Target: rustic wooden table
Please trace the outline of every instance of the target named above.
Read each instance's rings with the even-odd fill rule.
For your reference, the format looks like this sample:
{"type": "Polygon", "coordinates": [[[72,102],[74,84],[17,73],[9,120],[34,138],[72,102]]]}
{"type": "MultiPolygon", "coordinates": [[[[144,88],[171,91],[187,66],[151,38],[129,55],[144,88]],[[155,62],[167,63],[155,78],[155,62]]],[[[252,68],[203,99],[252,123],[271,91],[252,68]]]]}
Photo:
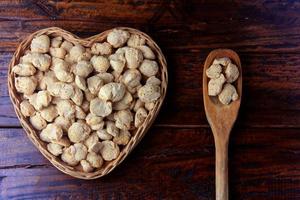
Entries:
{"type": "Polygon", "coordinates": [[[230,199],[300,199],[300,33],[300,2],[287,0],[277,1],[220,1],[216,0],[202,1],[193,0],[185,1],[173,0],[157,1],[85,1],[47,1],[43,0],[33,1],[0,0],[0,151],[0,184],[1,192],[0,199],[151,199],[214,199],[214,144],[212,134],[205,117],[202,96],[202,74],[203,62],[210,51],[216,48],[231,48],[239,53],[243,68],[243,96],[240,114],[231,136],[229,151],[230,199]],[[161,47],[167,59],[170,78],[167,97],[158,118],[143,140],[126,160],[110,174],[100,179],[91,181],[78,180],[62,173],[52,166],[34,147],[24,133],[15,114],[7,92],[7,66],[18,43],[30,33],[51,26],[58,26],[85,38],[115,26],[127,26],[137,28],[149,34],[161,47]]]}

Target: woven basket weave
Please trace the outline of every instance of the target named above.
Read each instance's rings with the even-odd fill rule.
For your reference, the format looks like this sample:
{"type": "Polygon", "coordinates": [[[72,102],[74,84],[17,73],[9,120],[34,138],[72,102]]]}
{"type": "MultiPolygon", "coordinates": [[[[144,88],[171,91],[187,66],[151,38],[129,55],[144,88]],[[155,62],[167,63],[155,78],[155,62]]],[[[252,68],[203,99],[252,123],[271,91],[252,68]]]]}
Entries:
{"type": "Polygon", "coordinates": [[[86,47],[91,47],[94,42],[104,42],[108,34],[113,30],[108,30],[97,35],[84,39],[78,37],[71,33],[56,27],[52,27],[50,28],[42,29],[30,35],[21,42],[13,56],[8,69],[8,84],[9,94],[16,113],[27,135],[33,143],[39,150],[56,168],[65,173],[77,178],[84,179],[93,179],[101,177],[112,171],[115,167],[121,163],[140,141],[147,131],[155,119],[160,109],[166,94],[168,78],[167,71],[167,66],[165,58],[157,44],[146,34],[138,30],[125,27],[119,27],[115,28],[125,30],[132,34],[136,34],[144,38],[149,46],[155,54],[160,68],[159,72],[159,76],[162,82],[161,87],[161,96],[155,104],[154,109],[150,111],[142,126],[132,132],[132,136],[129,142],[120,152],[119,156],[114,160],[109,162],[105,162],[103,166],[100,169],[90,173],[83,172],[74,167],[69,166],[60,159],[60,157],[56,157],[49,152],[46,147],[46,143],[40,140],[38,133],[31,125],[26,117],[21,114],[20,105],[22,98],[20,94],[16,90],[14,83],[15,75],[12,71],[13,66],[19,63],[20,57],[24,55],[25,51],[29,49],[32,39],[36,36],[44,34],[54,37],[58,36],[62,36],[64,39],[73,43],[78,43],[86,47]]]}

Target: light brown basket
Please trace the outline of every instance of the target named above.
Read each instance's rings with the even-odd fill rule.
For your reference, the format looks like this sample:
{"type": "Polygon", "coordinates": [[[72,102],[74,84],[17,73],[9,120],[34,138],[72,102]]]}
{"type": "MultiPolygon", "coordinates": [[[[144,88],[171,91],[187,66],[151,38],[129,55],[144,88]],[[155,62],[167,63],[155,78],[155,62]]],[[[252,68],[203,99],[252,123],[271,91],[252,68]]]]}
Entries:
{"type": "Polygon", "coordinates": [[[122,149],[118,158],[110,162],[106,162],[99,170],[89,173],[83,172],[73,167],[69,166],[58,157],[56,157],[47,151],[46,144],[38,138],[38,134],[30,124],[28,119],[20,113],[20,107],[21,97],[16,90],[14,83],[15,75],[12,71],[12,67],[19,62],[20,58],[30,46],[32,39],[36,36],[44,34],[54,37],[61,36],[65,39],[73,43],[78,43],[86,47],[91,47],[92,44],[96,42],[101,42],[105,41],[108,33],[113,30],[108,30],[97,35],[84,39],[82,39],[67,31],[56,27],[45,28],[30,35],[20,43],[13,56],[8,69],[8,84],[9,94],[16,113],[28,137],[39,150],[56,168],[65,173],[77,178],[84,179],[95,179],[104,176],[110,172],[118,165],[119,165],[141,140],[155,119],[160,109],[166,94],[168,79],[167,66],[165,58],[157,44],[146,34],[136,29],[124,27],[117,27],[117,29],[121,29],[140,36],[146,39],[147,43],[156,55],[160,69],[160,78],[162,82],[161,87],[161,96],[156,103],[154,108],[148,115],[141,127],[140,127],[132,133],[132,137],[127,145],[122,149]]]}

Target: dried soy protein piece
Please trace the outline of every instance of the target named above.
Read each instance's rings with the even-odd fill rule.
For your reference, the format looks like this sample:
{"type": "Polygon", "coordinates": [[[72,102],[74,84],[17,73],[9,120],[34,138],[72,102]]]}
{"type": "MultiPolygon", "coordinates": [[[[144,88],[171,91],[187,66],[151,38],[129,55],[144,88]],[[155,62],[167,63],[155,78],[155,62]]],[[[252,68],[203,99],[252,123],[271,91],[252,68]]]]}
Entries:
{"type": "Polygon", "coordinates": [[[22,114],[27,117],[32,116],[34,115],[36,111],[35,111],[34,107],[30,104],[28,100],[23,100],[20,104],[20,109],[22,114]]]}
{"type": "Polygon", "coordinates": [[[113,31],[108,34],[107,39],[108,43],[109,43],[115,48],[121,47],[122,46],[126,43],[130,36],[130,34],[126,31],[114,29],[113,31]]]}
{"type": "Polygon", "coordinates": [[[152,60],[145,59],[142,63],[140,67],[139,68],[139,69],[143,75],[145,75],[147,77],[155,76],[158,72],[159,68],[157,62],[152,60]]]}
{"type": "Polygon", "coordinates": [[[231,64],[231,60],[227,57],[223,57],[221,58],[217,58],[213,61],[213,65],[216,64],[222,65],[223,66],[227,66],[230,62],[231,64]]]}
{"type": "Polygon", "coordinates": [[[220,77],[222,70],[222,66],[218,64],[214,64],[212,65],[206,70],[206,74],[208,78],[215,79],[220,77]]]}
{"type": "Polygon", "coordinates": [[[135,119],[134,123],[135,127],[139,127],[144,121],[146,118],[148,113],[147,112],[143,107],[141,107],[136,111],[135,115],[135,119]]]}
{"type": "Polygon", "coordinates": [[[49,51],[50,45],[50,40],[48,36],[46,35],[39,35],[41,36],[37,36],[34,38],[33,39],[30,46],[32,52],[43,53],[47,53],[49,51]]]}
{"type": "Polygon", "coordinates": [[[217,96],[222,90],[223,84],[224,84],[226,80],[223,74],[222,74],[218,77],[220,78],[212,79],[208,82],[208,95],[211,96],[217,96]]]}
{"type": "Polygon", "coordinates": [[[234,86],[228,83],[226,84],[225,84],[224,88],[221,93],[220,93],[218,97],[221,103],[227,105],[232,101],[234,101],[238,99],[238,94],[234,86]]]}
{"type": "Polygon", "coordinates": [[[128,69],[129,68],[134,68],[132,69],[138,68],[140,64],[141,64],[143,60],[143,56],[142,52],[138,49],[133,48],[129,47],[127,49],[126,47],[125,53],[125,57],[128,69]]]}
{"type": "Polygon", "coordinates": [[[110,63],[108,59],[109,58],[107,58],[103,56],[93,56],[91,59],[91,61],[92,65],[97,72],[104,73],[107,71],[110,65],[110,63]]]}
{"type": "Polygon", "coordinates": [[[141,101],[146,102],[152,102],[157,100],[161,95],[160,91],[160,87],[156,85],[148,84],[147,84],[143,86],[138,90],[138,97],[139,97],[141,101]]]}
{"type": "Polygon", "coordinates": [[[120,152],[118,145],[111,141],[103,141],[102,144],[103,146],[101,150],[100,151],[101,154],[103,159],[106,161],[110,161],[116,159],[120,152]]]}
{"type": "Polygon", "coordinates": [[[109,115],[112,111],[112,103],[108,101],[103,100],[98,98],[94,98],[90,103],[90,112],[95,115],[101,117],[105,117],[109,115]]]}
{"type": "Polygon", "coordinates": [[[76,122],[72,124],[68,130],[68,136],[71,142],[77,143],[85,140],[89,135],[91,131],[90,127],[87,124],[76,122]]]}
{"type": "Polygon", "coordinates": [[[55,156],[60,156],[58,155],[62,154],[63,150],[62,152],[62,146],[58,144],[53,143],[49,143],[48,145],[47,143],[47,148],[49,152],[55,156]]]}
{"type": "Polygon", "coordinates": [[[226,68],[225,72],[226,80],[228,83],[232,83],[237,80],[237,79],[239,76],[239,72],[238,68],[235,64],[229,63],[226,68]]]}
{"type": "Polygon", "coordinates": [[[22,76],[31,76],[35,74],[36,73],[36,69],[35,68],[32,64],[28,63],[23,64],[21,63],[17,65],[15,65],[12,69],[12,71],[16,74],[22,76]]]}
{"type": "Polygon", "coordinates": [[[127,145],[131,137],[131,136],[130,132],[125,130],[121,130],[119,135],[115,137],[114,136],[113,142],[114,142],[119,145],[127,145]]]}
{"type": "Polygon", "coordinates": [[[125,93],[125,89],[126,90],[124,85],[120,83],[116,83],[112,82],[114,83],[109,83],[102,86],[99,92],[99,98],[106,101],[111,100],[112,102],[116,102],[122,99],[125,93]]]}
{"type": "Polygon", "coordinates": [[[112,47],[108,42],[104,42],[102,43],[94,43],[91,48],[91,52],[96,55],[108,55],[112,54],[112,47]]]}
{"type": "Polygon", "coordinates": [[[15,84],[16,90],[20,93],[24,93],[22,94],[28,95],[33,94],[33,93],[35,90],[37,85],[37,81],[34,76],[30,76],[32,77],[16,77],[15,80],[15,84]]]}
{"type": "Polygon", "coordinates": [[[93,152],[89,152],[91,153],[88,153],[87,157],[87,161],[91,164],[92,167],[96,168],[100,168],[102,166],[103,162],[103,160],[101,156],[93,152]]]}
{"type": "Polygon", "coordinates": [[[131,126],[131,122],[133,121],[133,116],[129,109],[125,110],[122,110],[118,111],[114,114],[115,124],[116,127],[122,130],[129,130],[131,126]]]}
{"type": "Polygon", "coordinates": [[[86,172],[92,172],[93,170],[93,168],[90,163],[86,160],[81,160],[80,163],[81,166],[83,171],[86,172]]]}

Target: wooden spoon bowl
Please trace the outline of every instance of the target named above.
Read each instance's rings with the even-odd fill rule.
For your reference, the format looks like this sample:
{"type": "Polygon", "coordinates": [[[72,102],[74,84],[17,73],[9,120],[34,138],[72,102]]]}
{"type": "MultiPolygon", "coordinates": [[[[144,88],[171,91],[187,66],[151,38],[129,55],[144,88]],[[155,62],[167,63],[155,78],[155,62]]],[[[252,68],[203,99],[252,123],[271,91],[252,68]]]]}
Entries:
{"type": "Polygon", "coordinates": [[[210,52],[205,62],[203,72],[203,94],[204,104],[206,116],[212,130],[214,136],[216,153],[216,200],[228,200],[228,145],[230,133],[233,126],[236,120],[240,106],[241,102],[242,90],[242,71],[240,59],[237,53],[232,50],[228,49],[218,49],[210,52]],[[228,105],[223,105],[220,101],[219,103],[218,97],[214,97],[208,96],[208,80],[206,74],[206,70],[210,67],[213,62],[214,58],[221,58],[226,57],[230,58],[233,63],[236,64],[239,70],[239,76],[237,80],[234,85],[236,87],[239,97],[237,100],[232,102],[228,105]]]}

